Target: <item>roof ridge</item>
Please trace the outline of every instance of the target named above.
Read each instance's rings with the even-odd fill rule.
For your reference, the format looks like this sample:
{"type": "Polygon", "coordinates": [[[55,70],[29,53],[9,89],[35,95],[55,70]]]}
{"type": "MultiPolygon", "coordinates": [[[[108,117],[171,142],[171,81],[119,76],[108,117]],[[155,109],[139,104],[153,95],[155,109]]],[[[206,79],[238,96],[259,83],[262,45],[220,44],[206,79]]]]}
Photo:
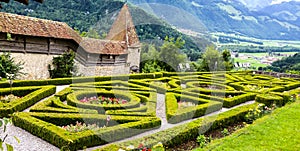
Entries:
{"type": "Polygon", "coordinates": [[[0,14],[6,15],[5,14],[12,16],[15,16],[23,18],[25,18],[33,20],[38,20],[48,22],[54,22],[55,23],[67,25],[69,28],[69,25],[67,23],[63,22],[57,21],[46,19],[40,18],[29,16],[17,14],[4,12],[0,12],[0,14]]]}

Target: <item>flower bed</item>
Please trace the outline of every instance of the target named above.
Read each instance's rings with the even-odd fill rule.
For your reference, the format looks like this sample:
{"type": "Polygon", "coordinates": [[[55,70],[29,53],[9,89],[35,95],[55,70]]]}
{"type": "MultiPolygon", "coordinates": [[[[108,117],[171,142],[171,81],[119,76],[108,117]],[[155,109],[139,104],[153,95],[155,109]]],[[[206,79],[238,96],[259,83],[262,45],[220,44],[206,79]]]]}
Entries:
{"type": "Polygon", "coordinates": [[[95,130],[100,128],[104,128],[102,127],[100,127],[96,124],[88,124],[82,123],[77,121],[75,125],[71,124],[70,125],[62,126],[63,129],[70,132],[80,132],[88,130],[95,130]]]}
{"type": "Polygon", "coordinates": [[[9,95],[1,96],[0,97],[0,102],[5,103],[9,103],[10,102],[18,99],[22,97],[19,97],[12,94],[9,95]]]}
{"type": "Polygon", "coordinates": [[[189,107],[193,107],[197,105],[198,104],[196,104],[192,102],[184,101],[179,101],[178,104],[178,109],[188,108],[189,107]]]}
{"type": "Polygon", "coordinates": [[[124,104],[128,103],[128,101],[124,99],[120,98],[111,98],[102,96],[96,97],[98,96],[94,96],[92,97],[84,97],[83,99],[79,100],[79,101],[83,103],[96,104],[100,104],[104,105],[109,104],[124,104]]]}

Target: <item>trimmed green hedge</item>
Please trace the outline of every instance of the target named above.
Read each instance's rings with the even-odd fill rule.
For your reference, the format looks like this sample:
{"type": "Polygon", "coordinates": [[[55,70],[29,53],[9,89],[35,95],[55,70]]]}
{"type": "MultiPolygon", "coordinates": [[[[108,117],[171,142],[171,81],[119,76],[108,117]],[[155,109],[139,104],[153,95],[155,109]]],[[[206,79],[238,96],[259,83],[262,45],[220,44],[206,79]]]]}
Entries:
{"type": "MultiPolygon", "coordinates": [[[[20,80],[15,80],[13,84],[13,87],[30,86],[34,86],[53,85],[67,85],[77,83],[95,82],[104,81],[109,81],[116,80],[127,81],[130,79],[149,79],[160,78],[162,74],[163,73],[144,73],[140,74],[135,74],[125,75],[111,76],[91,77],[77,77],[65,78],[61,78],[45,80],[28,80],[24,81],[20,80]]],[[[0,88],[10,87],[8,82],[0,82],[0,88]]]]}
{"type": "Polygon", "coordinates": [[[153,82],[152,83],[142,80],[131,80],[128,82],[133,83],[139,85],[141,85],[149,88],[154,89],[159,93],[165,93],[167,90],[166,84],[161,84],[153,82]]]}
{"type": "Polygon", "coordinates": [[[239,91],[217,91],[215,90],[210,92],[210,91],[197,88],[189,88],[191,89],[179,90],[175,90],[174,92],[179,94],[191,96],[198,98],[206,99],[207,100],[218,101],[223,103],[223,107],[230,108],[237,105],[250,101],[254,101],[257,94],[255,93],[247,93],[239,91]],[[230,95],[231,97],[231,98],[229,97],[230,95]]]}
{"type": "Polygon", "coordinates": [[[153,92],[134,92],[136,96],[138,96],[141,100],[141,102],[145,103],[145,105],[138,108],[131,109],[117,110],[110,110],[106,111],[106,115],[115,115],[132,116],[155,116],[156,114],[156,110],[157,94],[153,92]],[[144,95],[141,95],[142,94],[144,95]],[[145,96],[146,95],[148,96],[145,96]]]}
{"type": "Polygon", "coordinates": [[[218,92],[216,91],[231,91],[235,90],[235,89],[229,86],[225,85],[212,82],[205,82],[199,81],[201,82],[195,81],[194,82],[190,82],[186,83],[186,87],[189,88],[198,88],[204,90],[210,91],[210,92],[214,91],[218,92]],[[220,87],[221,89],[212,90],[204,88],[203,88],[200,86],[194,85],[196,84],[202,85],[213,86],[220,87]]]}
{"type": "MultiPolygon", "coordinates": [[[[13,87],[12,90],[12,94],[16,96],[22,97],[26,95],[39,89],[41,88],[39,87],[13,87]]],[[[0,89],[0,95],[3,96],[11,94],[10,88],[4,88],[0,89]]]]}
{"type": "Polygon", "coordinates": [[[161,123],[160,119],[153,117],[133,117],[111,116],[108,127],[98,129],[93,131],[89,130],[81,132],[73,133],[67,131],[58,126],[63,126],[71,124],[75,124],[76,121],[83,122],[89,124],[96,123],[100,126],[106,125],[106,120],[107,116],[103,115],[91,114],[75,114],[41,113],[17,113],[13,115],[13,124],[29,132],[34,135],[39,137],[60,148],[66,148],[73,151],[87,147],[106,144],[106,143],[130,137],[141,133],[158,127],[161,123]]]}
{"type": "Polygon", "coordinates": [[[151,147],[155,145],[159,142],[163,143],[164,146],[168,148],[174,147],[180,144],[182,144],[190,140],[195,140],[199,134],[203,134],[207,131],[214,130],[221,128],[224,128],[231,125],[237,123],[235,122],[240,122],[245,121],[245,115],[250,111],[248,110],[253,109],[259,104],[255,103],[253,104],[247,105],[230,110],[226,112],[222,113],[215,117],[215,116],[210,117],[200,118],[188,123],[178,126],[162,131],[156,133],[148,136],[130,141],[114,144],[109,145],[97,150],[98,151],[117,151],[121,148],[125,148],[130,145],[134,145],[135,149],[142,142],[144,146],[151,147]]]}
{"type": "Polygon", "coordinates": [[[215,101],[211,101],[193,97],[178,94],[172,93],[167,93],[166,96],[166,113],[168,122],[173,124],[174,123],[178,123],[182,121],[187,120],[198,117],[220,110],[222,107],[222,103],[215,101]],[[192,102],[196,104],[196,106],[180,109],[178,107],[178,100],[186,102],[192,102]]]}
{"type": "MultiPolygon", "coordinates": [[[[38,87],[27,87],[28,91],[33,91],[31,90],[38,89],[37,91],[32,92],[21,98],[10,102],[8,103],[0,103],[0,117],[7,117],[11,114],[18,111],[22,111],[36,103],[41,100],[55,93],[56,89],[56,87],[54,86],[46,86],[44,87],[39,87],[40,89],[36,88],[38,87]]],[[[18,90],[22,89],[24,90],[27,88],[17,88],[12,90],[16,90],[17,92],[21,92],[18,90]]],[[[3,93],[6,91],[2,91],[3,93]]],[[[23,91],[22,92],[23,94],[23,91]]]]}
{"type": "Polygon", "coordinates": [[[256,97],[257,94],[255,93],[246,93],[248,94],[244,94],[232,97],[233,98],[228,98],[224,99],[224,103],[223,106],[227,108],[233,107],[240,104],[250,101],[254,101],[256,97]]]}
{"type": "Polygon", "coordinates": [[[257,102],[262,103],[268,106],[272,106],[272,104],[276,104],[278,106],[282,106],[284,105],[284,101],[283,97],[273,94],[269,93],[267,94],[258,94],[255,99],[256,101],[257,102]]]}
{"type": "Polygon", "coordinates": [[[99,114],[104,114],[106,110],[110,110],[127,109],[136,108],[140,106],[141,99],[136,96],[128,94],[128,93],[121,91],[108,91],[102,90],[104,91],[98,90],[94,90],[96,91],[80,91],[72,93],[67,96],[67,101],[68,105],[69,105],[80,108],[88,109],[97,110],[99,114]],[[98,97],[100,96],[111,97],[115,98],[114,97],[125,99],[129,102],[125,104],[107,104],[109,105],[93,104],[83,103],[79,101],[81,99],[85,97],[92,97],[94,96],[98,97]]]}
{"type": "Polygon", "coordinates": [[[41,112],[58,113],[77,113],[94,114],[98,114],[98,112],[99,111],[95,110],[82,109],[67,105],[61,102],[60,98],[56,96],[55,96],[45,100],[47,101],[40,102],[34,105],[30,110],[30,112],[41,112]]]}

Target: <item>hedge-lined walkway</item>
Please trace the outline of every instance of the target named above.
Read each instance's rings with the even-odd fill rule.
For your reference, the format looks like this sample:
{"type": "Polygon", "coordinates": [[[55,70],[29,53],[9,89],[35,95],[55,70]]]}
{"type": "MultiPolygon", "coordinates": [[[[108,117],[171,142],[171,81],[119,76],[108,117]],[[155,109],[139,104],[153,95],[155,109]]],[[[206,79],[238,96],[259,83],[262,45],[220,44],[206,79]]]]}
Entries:
{"type": "Polygon", "coordinates": [[[300,138],[300,115],[300,99],[296,102],[276,110],[270,115],[264,117],[254,122],[256,123],[237,132],[232,135],[219,140],[217,140],[205,148],[203,149],[197,149],[197,151],[204,150],[221,150],[219,151],[228,150],[228,151],[235,150],[300,150],[300,144],[299,142],[300,138]]]}
{"type": "MultiPolygon", "coordinates": [[[[9,125],[6,133],[9,134],[5,142],[10,144],[14,146],[15,151],[59,151],[60,149],[36,136],[35,136],[28,132],[20,128],[13,125],[9,125]],[[20,144],[15,140],[14,136],[18,138],[20,140],[20,144]]],[[[61,91],[67,87],[69,87],[69,85],[65,85],[61,86],[56,86],[56,93],[60,92],[61,91]]],[[[22,112],[29,112],[30,108],[27,109],[22,112]]],[[[40,101],[40,102],[45,100],[49,98],[50,97],[47,97],[40,101]]]]}
{"type": "Polygon", "coordinates": [[[228,112],[226,111],[232,110],[239,107],[244,106],[255,103],[255,101],[249,101],[245,103],[235,106],[231,108],[223,108],[220,110],[206,115],[201,117],[188,120],[179,123],[173,124],[171,124],[167,122],[165,111],[166,110],[165,103],[165,95],[163,94],[158,94],[157,97],[157,108],[156,113],[157,117],[161,118],[162,122],[162,124],[160,128],[159,129],[151,130],[135,136],[128,138],[115,142],[110,143],[105,145],[97,146],[86,149],[86,151],[92,151],[96,149],[103,148],[101,147],[107,146],[111,144],[124,142],[133,140],[145,137],[159,132],[162,131],[173,128],[177,126],[185,124],[190,122],[195,121],[201,118],[216,116],[221,113],[228,112]]]}
{"type": "MultiPolygon", "coordinates": [[[[13,145],[16,151],[20,150],[25,151],[37,151],[41,150],[46,151],[59,151],[60,149],[49,143],[39,138],[20,128],[13,125],[9,125],[7,133],[9,136],[6,141],[8,143],[13,145]],[[20,144],[19,145],[15,139],[14,139],[14,135],[15,136],[21,140],[20,144]]],[[[162,121],[162,125],[159,129],[151,130],[133,137],[127,138],[117,142],[113,142],[113,143],[124,142],[144,137],[164,130],[172,128],[176,126],[182,125],[189,122],[194,121],[200,118],[207,117],[219,114],[236,108],[242,106],[250,104],[252,104],[256,101],[250,101],[231,108],[223,108],[219,111],[214,112],[209,114],[208,115],[193,119],[188,120],[175,124],[169,124],[167,121],[166,114],[165,99],[165,95],[163,94],[159,94],[158,92],[157,97],[157,101],[156,114],[162,121]]],[[[67,87],[69,86],[67,85],[63,85],[65,86],[57,86],[56,89],[56,93],[60,92],[62,90],[67,87]]],[[[101,146],[97,146],[90,148],[86,149],[86,151],[91,151],[104,146],[108,145],[110,144],[108,144],[101,146]]],[[[30,108],[27,109],[23,112],[28,112],[30,108]]],[[[40,101],[45,101],[48,97],[40,101]]]]}

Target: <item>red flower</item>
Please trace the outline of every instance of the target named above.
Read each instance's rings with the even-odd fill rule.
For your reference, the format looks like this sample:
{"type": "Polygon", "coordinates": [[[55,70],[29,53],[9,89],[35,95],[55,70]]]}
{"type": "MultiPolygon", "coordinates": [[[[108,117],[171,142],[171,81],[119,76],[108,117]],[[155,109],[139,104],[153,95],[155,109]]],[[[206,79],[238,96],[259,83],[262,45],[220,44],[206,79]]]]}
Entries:
{"type": "Polygon", "coordinates": [[[138,147],[138,148],[142,148],[143,146],[143,144],[141,142],[138,147]]]}

